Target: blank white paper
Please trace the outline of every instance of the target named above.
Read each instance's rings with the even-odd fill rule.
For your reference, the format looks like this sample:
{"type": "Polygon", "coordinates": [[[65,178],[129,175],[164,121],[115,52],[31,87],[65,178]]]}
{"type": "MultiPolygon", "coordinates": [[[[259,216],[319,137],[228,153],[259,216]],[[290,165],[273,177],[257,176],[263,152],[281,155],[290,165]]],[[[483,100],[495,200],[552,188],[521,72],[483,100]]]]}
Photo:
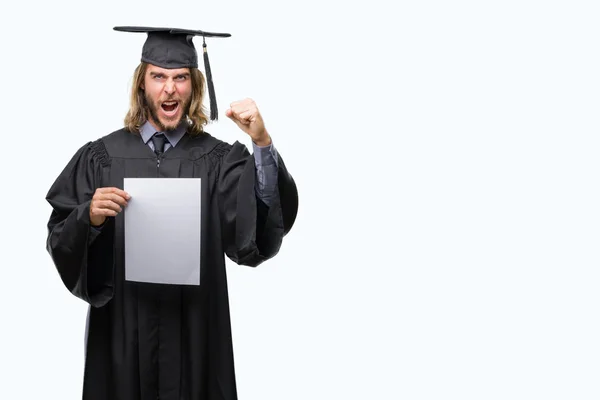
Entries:
{"type": "Polygon", "coordinates": [[[124,178],[124,190],[132,196],[124,210],[125,246],[125,279],[131,281],[153,283],[189,285],[200,285],[201,191],[201,180],[197,178],[124,178]]]}

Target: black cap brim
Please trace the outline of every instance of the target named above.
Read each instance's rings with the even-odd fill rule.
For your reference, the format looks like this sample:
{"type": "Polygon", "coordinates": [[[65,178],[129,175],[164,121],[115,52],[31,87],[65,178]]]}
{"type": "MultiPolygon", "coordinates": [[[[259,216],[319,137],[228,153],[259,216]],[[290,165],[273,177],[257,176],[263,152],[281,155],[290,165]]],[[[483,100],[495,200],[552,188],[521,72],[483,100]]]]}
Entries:
{"type": "Polygon", "coordinates": [[[128,32],[143,33],[160,32],[165,32],[173,34],[184,34],[196,36],[209,37],[229,37],[232,35],[228,33],[222,33],[208,32],[199,30],[195,30],[176,28],[154,27],[127,26],[118,26],[113,28],[113,29],[117,31],[128,32]]]}

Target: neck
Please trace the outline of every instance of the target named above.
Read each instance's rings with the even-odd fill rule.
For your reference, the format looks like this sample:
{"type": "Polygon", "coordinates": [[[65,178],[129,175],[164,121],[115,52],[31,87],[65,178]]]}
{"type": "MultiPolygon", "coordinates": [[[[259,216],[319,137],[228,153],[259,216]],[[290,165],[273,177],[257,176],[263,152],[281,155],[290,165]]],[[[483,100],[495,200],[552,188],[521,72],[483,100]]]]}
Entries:
{"type": "Polygon", "coordinates": [[[158,132],[164,131],[157,125],[154,120],[151,117],[146,121],[158,132]]]}
{"type": "Polygon", "coordinates": [[[147,117],[147,122],[158,132],[172,132],[177,130],[183,126],[181,125],[186,122],[185,118],[182,118],[177,124],[177,125],[169,129],[156,122],[152,117],[147,117]]]}

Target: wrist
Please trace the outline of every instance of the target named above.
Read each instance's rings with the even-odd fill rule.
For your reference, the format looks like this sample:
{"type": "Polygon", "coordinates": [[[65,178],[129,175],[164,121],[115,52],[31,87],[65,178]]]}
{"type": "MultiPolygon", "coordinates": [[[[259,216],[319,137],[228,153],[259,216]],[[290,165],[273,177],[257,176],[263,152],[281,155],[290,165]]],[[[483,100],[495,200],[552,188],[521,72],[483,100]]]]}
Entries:
{"type": "Polygon", "coordinates": [[[90,224],[92,227],[99,228],[103,226],[106,220],[106,217],[90,217],[90,224]]]}
{"type": "Polygon", "coordinates": [[[253,141],[256,145],[260,147],[264,147],[270,145],[271,143],[271,139],[269,135],[267,134],[265,134],[265,135],[259,138],[255,139],[253,139],[253,141]]]}

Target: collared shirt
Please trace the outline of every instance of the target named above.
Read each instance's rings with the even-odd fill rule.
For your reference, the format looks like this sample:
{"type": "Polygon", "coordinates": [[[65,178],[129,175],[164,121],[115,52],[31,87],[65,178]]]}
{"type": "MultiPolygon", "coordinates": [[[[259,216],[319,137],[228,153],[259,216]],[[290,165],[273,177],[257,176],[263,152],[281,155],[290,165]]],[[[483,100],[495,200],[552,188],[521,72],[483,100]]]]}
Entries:
{"type": "MultiPolygon", "coordinates": [[[[256,177],[256,182],[255,189],[257,196],[266,204],[270,206],[277,187],[277,179],[278,167],[277,162],[278,158],[276,150],[272,143],[266,146],[259,146],[252,142],[255,157],[256,177]]],[[[157,132],[155,128],[147,121],[141,126],[140,133],[143,141],[154,151],[154,145],[151,139],[154,134],[159,133],[163,133],[167,140],[164,151],[176,146],[186,132],[186,125],[185,120],[181,122],[178,127],[173,130],[161,132],[157,132]]]]}
{"type": "Polygon", "coordinates": [[[142,126],[140,130],[140,134],[144,142],[148,145],[154,150],[154,146],[151,140],[152,136],[156,133],[163,133],[167,139],[164,150],[165,151],[172,147],[176,146],[181,139],[184,135],[186,131],[186,123],[184,122],[180,123],[176,129],[168,131],[161,132],[157,132],[153,126],[149,122],[145,122],[142,126]]]}

